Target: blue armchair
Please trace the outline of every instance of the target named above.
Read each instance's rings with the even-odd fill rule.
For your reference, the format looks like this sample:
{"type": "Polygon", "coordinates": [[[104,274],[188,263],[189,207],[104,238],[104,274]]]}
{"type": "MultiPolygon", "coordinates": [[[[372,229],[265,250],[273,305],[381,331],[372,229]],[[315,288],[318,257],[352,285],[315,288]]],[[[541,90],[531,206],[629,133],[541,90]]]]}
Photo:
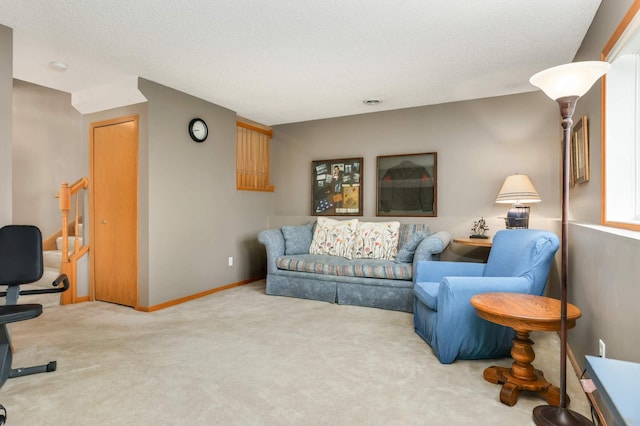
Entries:
{"type": "Polygon", "coordinates": [[[546,231],[530,229],[499,230],[495,236],[487,263],[449,262],[417,262],[414,291],[414,329],[432,348],[441,363],[449,364],[458,359],[479,359],[509,356],[515,332],[510,328],[491,323],[478,317],[470,301],[472,295],[489,292],[512,292],[539,295],[543,295],[554,256],[559,246],[559,239],[555,234],[546,231]]]}

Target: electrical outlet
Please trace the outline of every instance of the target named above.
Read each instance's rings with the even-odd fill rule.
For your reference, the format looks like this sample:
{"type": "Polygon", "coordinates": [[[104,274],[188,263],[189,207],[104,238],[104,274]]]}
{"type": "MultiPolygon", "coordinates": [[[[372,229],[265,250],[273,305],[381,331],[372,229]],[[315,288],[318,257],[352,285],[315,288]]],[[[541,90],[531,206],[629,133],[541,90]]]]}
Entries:
{"type": "Polygon", "coordinates": [[[607,357],[606,356],[606,346],[603,340],[601,339],[599,339],[599,356],[603,358],[607,357]]]}
{"type": "Polygon", "coordinates": [[[229,267],[233,266],[233,264],[234,260],[232,256],[231,256],[229,257],[228,258],[228,266],[231,266],[229,267]]]}

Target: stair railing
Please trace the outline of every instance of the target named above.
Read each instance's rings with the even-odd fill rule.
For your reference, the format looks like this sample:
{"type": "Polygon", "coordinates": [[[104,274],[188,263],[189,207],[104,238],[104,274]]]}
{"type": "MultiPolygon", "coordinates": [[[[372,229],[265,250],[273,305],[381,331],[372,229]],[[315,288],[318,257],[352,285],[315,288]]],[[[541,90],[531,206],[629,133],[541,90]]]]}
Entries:
{"type": "Polygon", "coordinates": [[[80,213],[84,208],[84,203],[80,201],[83,199],[82,195],[88,187],[88,180],[85,176],[70,185],[65,182],[62,183],[59,191],[56,197],[59,198],[59,208],[61,212],[62,220],[62,242],[61,253],[62,259],[60,272],[68,275],[70,286],[70,290],[61,294],[61,304],[68,304],[76,302],[77,290],[77,262],[82,256],[88,252],[89,246],[84,244],[86,238],[80,239],[79,231],[81,222],[84,218],[80,213]],[[73,253],[69,254],[69,229],[73,229],[74,244],[73,253]],[[69,224],[69,214],[72,204],[74,205],[73,214],[73,221],[69,224]]]}

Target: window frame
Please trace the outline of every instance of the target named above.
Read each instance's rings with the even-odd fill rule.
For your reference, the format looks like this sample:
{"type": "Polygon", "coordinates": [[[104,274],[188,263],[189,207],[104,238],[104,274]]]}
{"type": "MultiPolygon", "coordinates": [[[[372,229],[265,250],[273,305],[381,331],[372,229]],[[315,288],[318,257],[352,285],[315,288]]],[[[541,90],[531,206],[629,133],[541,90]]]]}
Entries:
{"type": "MultiPolygon", "coordinates": [[[[601,224],[607,226],[635,231],[640,231],[640,119],[637,118],[640,111],[640,49],[634,49],[636,57],[635,62],[635,98],[634,107],[635,125],[632,130],[627,129],[627,133],[634,133],[630,138],[610,138],[610,143],[607,147],[608,128],[616,127],[607,118],[608,95],[615,89],[612,79],[615,72],[615,60],[622,58],[621,52],[634,41],[640,40],[640,0],[635,0],[605,46],[601,54],[602,61],[612,62],[612,69],[614,73],[610,72],[603,77],[601,102],[602,122],[602,155],[601,224]],[[607,158],[614,155],[613,145],[619,153],[627,154],[631,150],[634,155],[632,161],[633,167],[625,172],[627,179],[631,174],[632,187],[628,189],[626,195],[618,194],[614,197],[608,189],[611,182],[623,180],[619,177],[614,178],[612,170],[608,176],[607,158]],[[629,219],[622,218],[623,214],[613,214],[609,212],[614,209],[629,214],[629,219]],[[632,201],[625,200],[625,196],[630,196],[632,201]],[[609,82],[610,92],[606,91],[609,82]],[[612,142],[622,140],[622,142],[612,142]],[[625,202],[629,205],[624,206],[625,202]]],[[[629,180],[624,180],[625,185],[629,180]]]]}
{"type": "Polygon", "coordinates": [[[236,190],[274,192],[275,188],[270,182],[270,141],[273,135],[273,131],[269,127],[254,124],[237,118],[236,123],[236,190]]]}

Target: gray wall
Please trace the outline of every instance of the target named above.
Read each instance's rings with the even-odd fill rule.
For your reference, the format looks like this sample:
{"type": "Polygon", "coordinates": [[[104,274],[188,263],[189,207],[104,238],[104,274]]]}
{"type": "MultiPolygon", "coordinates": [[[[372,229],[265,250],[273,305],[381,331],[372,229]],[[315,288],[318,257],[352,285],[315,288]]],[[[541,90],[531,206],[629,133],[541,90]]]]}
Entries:
{"type": "Polygon", "coordinates": [[[0,227],[12,223],[12,158],[11,154],[12,138],[12,117],[11,112],[12,108],[13,60],[13,34],[10,28],[0,25],[0,227]]]}
{"type": "Polygon", "coordinates": [[[146,80],[140,79],[139,89],[148,100],[148,215],[146,223],[148,235],[149,306],[262,275],[262,249],[256,241],[257,232],[267,227],[267,216],[271,209],[273,194],[248,191],[237,191],[235,187],[235,112],[146,80]],[[203,118],[207,123],[210,134],[204,143],[193,143],[187,132],[188,122],[195,117],[203,118]],[[234,266],[228,267],[229,256],[234,256],[234,266]]]}
{"type": "Polygon", "coordinates": [[[263,273],[263,247],[257,243],[256,234],[266,228],[268,215],[272,208],[273,193],[235,191],[235,112],[140,78],[139,87],[149,102],[83,116],[70,107],[70,95],[28,83],[15,81],[14,121],[16,125],[14,152],[13,193],[15,221],[40,225],[45,236],[60,229],[57,201],[53,196],[63,180],[71,181],[89,174],[89,128],[91,123],[134,114],[139,116],[139,306],[151,307],[226,285],[258,277],[263,273]],[[210,133],[208,139],[202,144],[195,144],[188,135],[187,124],[196,115],[206,120],[210,133]],[[228,267],[229,256],[234,256],[234,266],[228,267]]]}
{"type": "Polygon", "coordinates": [[[81,143],[83,120],[81,114],[71,106],[71,94],[20,81],[14,79],[13,87],[13,216],[16,223],[33,224],[40,228],[45,238],[61,229],[61,219],[58,200],[54,197],[58,192],[62,182],[72,183],[84,176],[88,176],[88,143],[81,143]]]}
{"type": "MultiPolygon", "coordinates": [[[[484,99],[276,126],[272,149],[272,173],[276,191],[274,215],[269,222],[272,227],[288,222],[304,223],[310,219],[310,160],[364,156],[363,179],[363,215],[366,220],[376,220],[376,156],[428,152],[437,152],[437,218],[401,218],[402,222],[426,221],[433,230],[447,230],[455,236],[467,236],[475,220],[484,217],[490,228],[489,235],[504,227],[503,217],[510,206],[493,202],[506,176],[516,173],[529,175],[543,202],[531,206],[531,225],[547,229],[549,220],[559,216],[560,189],[558,184],[560,167],[558,119],[554,110],[547,107],[547,100],[539,91],[525,94],[484,99]]],[[[465,249],[456,245],[449,250],[457,251],[465,249]]]]}

